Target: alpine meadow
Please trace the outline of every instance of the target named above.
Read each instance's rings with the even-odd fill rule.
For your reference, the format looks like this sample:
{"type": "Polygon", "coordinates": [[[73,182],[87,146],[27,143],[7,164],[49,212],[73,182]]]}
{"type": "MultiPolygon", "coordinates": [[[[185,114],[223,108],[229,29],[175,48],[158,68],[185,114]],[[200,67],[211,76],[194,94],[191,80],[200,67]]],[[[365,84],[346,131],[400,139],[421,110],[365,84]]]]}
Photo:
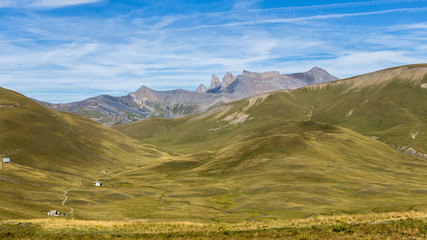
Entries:
{"type": "Polygon", "coordinates": [[[427,43],[426,0],[277,1],[273,0],[134,1],[130,0],[0,0],[0,239],[305,239],[427,239],[427,43]]]}
{"type": "MultiPolygon", "coordinates": [[[[251,225],[261,223],[267,227],[272,223],[272,228],[300,219],[318,219],[322,216],[355,216],[396,212],[408,212],[424,218],[423,212],[427,211],[425,178],[427,170],[426,153],[427,81],[427,65],[409,65],[380,71],[347,79],[290,90],[268,93],[219,106],[203,113],[175,119],[153,118],[112,128],[107,128],[78,115],[50,110],[19,94],[5,89],[1,89],[1,151],[12,159],[11,164],[3,164],[1,179],[1,217],[8,225],[11,219],[43,219],[51,208],[67,214],[64,218],[72,220],[126,221],[133,226],[135,220],[144,219],[142,228],[151,226],[151,222],[182,221],[203,224],[228,223],[241,232],[249,231],[251,225]],[[241,222],[254,222],[243,229],[238,227],[241,222]],[[94,180],[102,181],[102,187],[94,187],[94,180]]],[[[35,230],[34,236],[57,236],[39,230],[35,230]]],[[[420,230],[425,235],[425,223],[420,230]]],[[[76,236],[82,236],[79,229],[76,236]]]]}

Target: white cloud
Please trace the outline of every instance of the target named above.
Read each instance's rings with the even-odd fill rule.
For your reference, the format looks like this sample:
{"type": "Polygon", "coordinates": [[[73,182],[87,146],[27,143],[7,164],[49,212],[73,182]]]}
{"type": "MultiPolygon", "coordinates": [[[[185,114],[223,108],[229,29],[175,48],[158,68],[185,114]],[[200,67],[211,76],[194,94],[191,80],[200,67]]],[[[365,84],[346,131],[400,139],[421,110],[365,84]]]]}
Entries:
{"type": "Polygon", "coordinates": [[[382,69],[401,65],[421,63],[427,61],[427,58],[423,56],[414,56],[414,54],[408,51],[396,50],[395,51],[389,50],[384,51],[374,51],[370,52],[362,51],[358,51],[346,52],[334,59],[319,61],[307,61],[314,65],[319,65],[331,72],[331,73],[335,73],[341,78],[349,77],[366,73],[376,71],[382,69]]]}
{"type": "Polygon", "coordinates": [[[231,22],[220,24],[205,24],[177,29],[175,30],[181,30],[186,31],[198,29],[210,28],[234,27],[247,25],[268,24],[291,23],[300,24],[315,20],[320,20],[335,19],[351,17],[359,17],[364,16],[386,14],[400,12],[422,12],[427,11],[427,7],[422,8],[405,8],[393,9],[378,11],[359,12],[353,13],[333,14],[317,15],[304,17],[282,18],[275,18],[258,20],[248,21],[239,21],[231,22]]]}
{"type": "Polygon", "coordinates": [[[95,3],[104,1],[106,0],[2,0],[0,3],[0,8],[58,8],[84,4],[95,3]]]}
{"type": "Polygon", "coordinates": [[[62,7],[74,5],[86,4],[90,3],[94,3],[102,1],[103,0],[36,0],[32,5],[32,6],[37,7],[62,7]]]}
{"type": "Polygon", "coordinates": [[[235,1],[232,7],[232,10],[237,10],[252,9],[259,6],[257,5],[262,1],[260,0],[238,0],[236,1],[235,1]]]}
{"type": "Polygon", "coordinates": [[[418,29],[423,30],[427,29],[427,22],[420,22],[422,23],[411,24],[403,25],[399,25],[390,27],[390,30],[407,30],[418,29]]]}
{"type": "MultiPolygon", "coordinates": [[[[26,17],[16,16],[12,18],[0,17],[4,23],[0,39],[0,84],[41,100],[56,102],[74,101],[100,94],[124,95],[144,85],[159,90],[178,88],[194,90],[200,82],[208,83],[212,73],[220,77],[228,71],[239,75],[243,69],[260,72],[274,70],[286,73],[306,71],[315,66],[322,67],[339,77],[346,77],[393,66],[418,62],[427,62],[427,56],[425,23],[413,21],[403,26],[406,34],[400,34],[400,30],[388,25],[357,25],[346,25],[344,18],[357,17],[371,17],[376,20],[383,14],[394,14],[399,17],[401,12],[412,12],[416,14],[427,9],[410,7],[366,12],[341,12],[335,15],[329,11],[299,14],[271,14],[250,14],[250,18],[236,14],[229,18],[219,18],[212,14],[186,15],[145,16],[143,11],[104,19],[95,18],[46,16],[41,13],[32,14],[26,17]],[[59,91],[63,94],[51,94],[59,91]]],[[[374,1],[379,4],[387,1],[374,1]]],[[[245,12],[253,10],[239,10],[245,12]]]]}
{"type": "Polygon", "coordinates": [[[427,0],[387,0],[367,1],[355,2],[339,3],[323,4],[302,6],[288,7],[264,8],[265,9],[255,8],[254,9],[255,3],[260,2],[256,0],[250,1],[241,0],[234,3],[232,10],[228,11],[205,13],[190,15],[191,16],[198,16],[202,15],[207,16],[225,16],[240,17],[246,15],[255,13],[259,15],[271,15],[277,13],[281,14],[286,13],[292,13],[307,12],[323,10],[338,9],[375,6],[395,4],[404,3],[419,3],[427,1],[427,0]],[[254,5],[251,7],[249,6],[254,5]]]}

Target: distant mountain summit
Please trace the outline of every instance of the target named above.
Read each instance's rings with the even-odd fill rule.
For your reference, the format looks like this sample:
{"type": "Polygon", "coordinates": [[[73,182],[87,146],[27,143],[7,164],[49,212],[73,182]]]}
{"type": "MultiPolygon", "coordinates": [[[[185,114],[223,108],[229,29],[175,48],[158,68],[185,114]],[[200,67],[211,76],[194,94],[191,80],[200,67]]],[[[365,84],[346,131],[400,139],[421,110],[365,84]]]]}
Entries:
{"type": "Polygon", "coordinates": [[[43,105],[55,110],[67,111],[79,114],[87,117],[104,125],[109,126],[134,122],[145,118],[160,117],[172,118],[181,117],[205,111],[215,106],[237,100],[268,92],[286,89],[294,89],[312,84],[332,81],[338,79],[319,67],[314,67],[309,72],[290,74],[281,74],[277,71],[273,71],[262,73],[251,72],[244,70],[241,75],[235,76],[228,71],[223,77],[221,82],[216,75],[212,75],[209,88],[207,88],[201,83],[195,92],[183,90],[157,91],[144,86],[134,92],[122,97],[115,97],[104,95],[91,98],[77,102],[62,104],[40,103],[43,105]]]}
{"type": "Polygon", "coordinates": [[[278,71],[271,71],[262,73],[252,72],[245,70],[244,69],[241,75],[234,76],[230,73],[226,73],[221,84],[216,76],[214,74],[211,81],[211,87],[205,92],[212,93],[219,93],[219,92],[236,94],[243,97],[247,97],[272,91],[287,89],[293,89],[312,84],[327,82],[338,79],[321,68],[315,67],[307,72],[291,74],[285,74],[281,75],[278,71]]]}
{"type": "Polygon", "coordinates": [[[210,87],[209,85],[208,91],[220,88],[221,86],[221,82],[217,76],[216,75],[212,75],[211,80],[210,87]]]}
{"type": "Polygon", "coordinates": [[[222,81],[222,83],[221,88],[224,89],[229,85],[235,80],[236,80],[236,77],[230,73],[228,72],[223,76],[222,81]]]}
{"type": "MultiPolygon", "coordinates": [[[[293,89],[306,86],[307,85],[328,82],[333,80],[337,80],[337,78],[333,76],[323,69],[315,67],[307,72],[291,74],[285,74],[281,75],[278,71],[272,71],[261,73],[251,72],[244,70],[242,74],[235,77],[232,74],[228,73],[223,77],[223,81],[221,85],[215,80],[215,87],[211,87],[205,92],[210,93],[228,93],[237,95],[243,98],[252,96],[268,92],[286,89],[293,89]]],[[[212,83],[214,80],[212,77],[212,83]]]]}
{"type": "Polygon", "coordinates": [[[197,89],[196,88],[196,92],[201,93],[205,93],[208,89],[201,83],[197,89]]]}

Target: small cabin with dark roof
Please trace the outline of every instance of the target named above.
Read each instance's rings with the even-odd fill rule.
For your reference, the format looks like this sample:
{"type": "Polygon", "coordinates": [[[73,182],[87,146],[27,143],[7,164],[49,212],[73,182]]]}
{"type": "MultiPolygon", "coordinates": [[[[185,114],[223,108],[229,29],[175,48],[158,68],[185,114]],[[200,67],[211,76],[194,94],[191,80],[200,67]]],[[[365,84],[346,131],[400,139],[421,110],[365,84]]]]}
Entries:
{"type": "Polygon", "coordinates": [[[10,158],[3,158],[3,163],[10,163],[10,158]]]}
{"type": "Polygon", "coordinates": [[[52,210],[48,212],[47,215],[50,216],[55,216],[56,217],[61,216],[65,216],[65,213],[62,214],[56,210],[52,210]]]}

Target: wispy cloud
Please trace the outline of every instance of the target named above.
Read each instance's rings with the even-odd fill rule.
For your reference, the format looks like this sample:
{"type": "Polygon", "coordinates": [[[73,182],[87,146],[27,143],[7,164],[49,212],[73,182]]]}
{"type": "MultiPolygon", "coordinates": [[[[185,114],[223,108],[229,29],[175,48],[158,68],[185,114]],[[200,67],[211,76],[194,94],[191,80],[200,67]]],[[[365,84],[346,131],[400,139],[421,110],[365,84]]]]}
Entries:
{"type": "MultiPolygon", "coordinates": [[[[257,3],[232,9],[232,4],[228,5],[230,10],[225,12],[223,8],[212,8],[212,13],[198,13],[177,11],[152,15],[154,4],[135,9],[128,6],[115,14],[110,14],[123,3],[114,5],[113,1],[107,2],[105,8],[100,7],[94,10],[107,11],[106,16],[93,13],[86,17],[83,13],[89,9],[82,5],[79,14],[61,14],[64,10],[39,11],[0,15],[0,85],[42,100],[54,102],[74,101],[100,94],[124,95],[144,85],[160,90],[179,88],[194,90],[200,82],[208,83],[212,73],[220,77],[227,71],[240,75],[242,69],[259,72],[273,70],[290,73],[309,70],[313,66],[322,67],[339,77],[346,77],[397,65],[423,62],[427,62],[427,37],[425,17],[426,1],[404,0],[400,1],[370,1],[264,9],[257,9],[257,3]]],[[[40,8],[67,6],[63,1],[58,1],[56,6],[52,1],[44,2],[27,0],[26,7],[37,3],[40,8]]],[[[0,1],[1,6],[12,6],[16,1],[0,1]]],[[[66,3],[80,4],[100,1],[75,1],[66,3]]]]}
{"type": "Polygon", "coordinates": [[[230,22],[222,24],[211,24],[213,25],[205,24],[191,27],[175,29],[178,30],[192,30],[204,28],[232,27],[247,25],[266,24],[289,23],[301,23],[309,21],[318,20],[336,19],[340,18],[365,16],[372,15],[376,15],[392,13],[401,12],[422,12],[427,11],[427,7],[422,8],[406,8],[392,9],[379,11],[361,12],[349,13],[337,14],[333,14],[317,15],[304,17],[284,18],[278,18],[258,20],[250,21],[230,22]]]}
{"type": "Polygon", "coordinates": [[[58,8],[84,4],[94,3],[106,1],[107,0],[2,0],[0,3],[0,8],[58,8]]]}
{"type": "Polygon", "coordinates": [[[419,22],[421,23],[409,24],[393,26],[389,29],[392,30],[404,30],[421,29],[419,30],[427,29],[427,22],[419,22]]]}
{"type": "Polygon", "coordinates": [[[209,16],[234,16],[252,14],[263,14],[270,15],[276,13],[301,13],[306,12],[323,10],[340,9],[360,7],[364,7],[386,5],[395,4],[410,3],[414,3],[427,2],[427,0],[382,0],[372,1],[352,2],[342,3],[320,4],[303,6],[289,7],[263,8],[265,9],[249,7],[260,1],[244,1],[242,0],[235,3],[230,11],[211,12],[205,13],[193,14],[189,16],[198,16],[202,15],[209,16]]]}
{"type": "Polygon", "coordinates": [[[260,0],[238,0],[236,1],[235,1],[232,7],[232,10],[238,10],[236,11],[243,10],[252,9],[259,6],[257,5],[262,1],[260,0]]]}

